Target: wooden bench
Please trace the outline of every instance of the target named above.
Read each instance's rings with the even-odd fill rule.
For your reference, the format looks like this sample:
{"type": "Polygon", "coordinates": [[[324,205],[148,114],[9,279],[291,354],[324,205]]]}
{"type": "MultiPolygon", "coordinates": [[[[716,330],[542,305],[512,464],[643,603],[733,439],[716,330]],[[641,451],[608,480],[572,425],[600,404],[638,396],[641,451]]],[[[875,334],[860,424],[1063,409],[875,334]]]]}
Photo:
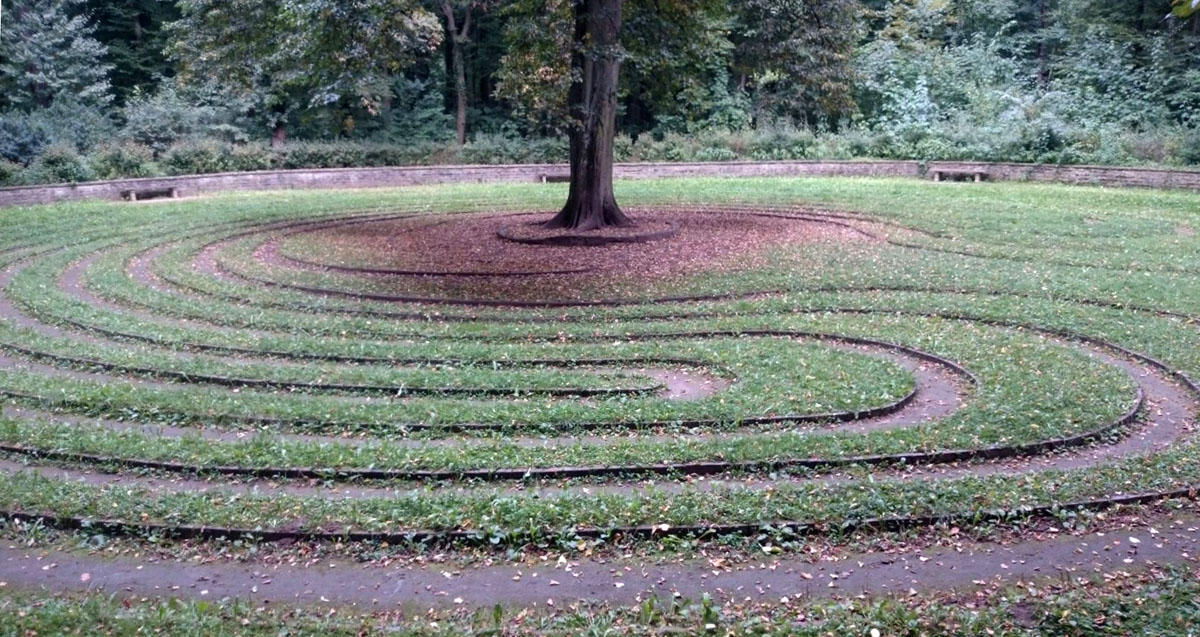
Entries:
{"type": "Polygon", "coordinates": [[[962,170],[932,170],[933,181],[938,182],[949,180],[961,181],[962,180],[971,180],[975,182],[981,182],[987,180],[987,173],[982,171],[962,170]]]}
{"type": "Polygon", "coordinates": [[[571,178],[569,173],[554,173],[552,174],[541,174],[540,179],[541,183],[569,183],[571,178]]]}
{"type": "Polygon", "coordinates": [[[174,187],[169,188],[137,190],[126,190],[121,192],[122,198],[128,201],[135,202],[141,200],[145,200],[163,198],[170,198],[174,199],[179,198],[178,190],[174,187]]]}

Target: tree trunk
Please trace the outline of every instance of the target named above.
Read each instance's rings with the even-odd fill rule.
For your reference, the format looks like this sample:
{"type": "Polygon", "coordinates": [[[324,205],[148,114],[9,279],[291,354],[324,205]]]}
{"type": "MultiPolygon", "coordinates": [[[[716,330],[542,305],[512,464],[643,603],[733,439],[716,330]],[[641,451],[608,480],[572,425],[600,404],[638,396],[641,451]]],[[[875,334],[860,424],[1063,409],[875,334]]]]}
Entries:
{"type": "Polygon", "coordinates": [[[564,208],[552,219],[545,224],[547,228],[561,228],[585,231],[609,227],[633,225],[617,205],[613,189],[613,141],[615,133],[618,76],[621,59],[620,36],[622,0],[572,0],[575,18],[574,49],[572,56],[573,79],[568,100],[570,116],[573,120],[570,133],[570,160],[571,174],[569,196],[564,208]]]}
{"type": "Polygon", "coordinates": [[[272,149],[280,148],[286,142],[286,127],[281,121],[274,126],[272,133],[271,142],[270,144],[272,149]]]}
{"type": "Polygon", "coordinates": [[[1047,13],[1048,9],[1046,0],[1039,0],[1038,4],[1037,23],[1038,42],[1036,55],[1037,59],[1037,71],[1036,75],[1038,88],[1045,88],[1048,84],[1050,79],[1049,75],[1047,35],[1046,31],[1047,27],[1047,13]]]}
{"type": "Polygon", "coordinates": [[[443,0],[441,7],[446,20],[448,36],[445,41],[450,50],[455,91],[456,111],[455,129],[457,142],[460,146],[466,143],[467,125],[468,97],[464,55],[464,47],[470,37],[471,15],[471,7],[467,6],[461,30],[457,24],[453,3],[448,0],[443,0]]]}
{"type": "Polygon", "coordinates": [[[467,113],[468,105],[464,58],[462,48],[462,43],[455,38],[451,38],[452,53],[455,81],[456,103],[456,117],[455,126],[457,142],[460,146],[466,144],[467,126],[467,113]]]}

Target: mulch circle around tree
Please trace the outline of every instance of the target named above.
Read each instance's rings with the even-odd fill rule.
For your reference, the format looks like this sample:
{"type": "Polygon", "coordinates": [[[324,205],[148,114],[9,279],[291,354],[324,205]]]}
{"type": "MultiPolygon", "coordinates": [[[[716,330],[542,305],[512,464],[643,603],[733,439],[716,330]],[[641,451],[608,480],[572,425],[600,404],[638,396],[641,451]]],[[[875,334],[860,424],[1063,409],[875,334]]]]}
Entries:
{"type": "Polygon", "coordinates": [[[633,225],[581,232],[568,229],[547,229],[540,221],[524,222],[503,226],[495,233],[498,237],[506,241],[529,245],[573,247],[599,247],[615,244],[638,244],[664,240],[678,235],[680,231],[680,224],[671,220],[650,219],[633,225]]]}
{"type": "Polygon", "coordinates": [[[375,279],[376,292],[418,297],[503,298],[513,300],[539,299],[551,296],[567,299],[621,297],[645,284],[694,273],[742,270],[761,265],[767,252],[777,246],[833,242],[864,245],[881,242],[877,237],[840,223],[816,217],[774,215],[732,210],[650,207],[629,209],[637,226],[595,232],[597,245],[587,248],[556,241],[579,234],[537,228],[550,214],[498,212],[464,215],[430,224],[427,220],[403,218],[326,223],[300,232],[271,236],[255,251],[255,258],[269,268],[316,270],[375,279]],[[510,234],[518,239],[501,239],[500,234],[510,234]]]}

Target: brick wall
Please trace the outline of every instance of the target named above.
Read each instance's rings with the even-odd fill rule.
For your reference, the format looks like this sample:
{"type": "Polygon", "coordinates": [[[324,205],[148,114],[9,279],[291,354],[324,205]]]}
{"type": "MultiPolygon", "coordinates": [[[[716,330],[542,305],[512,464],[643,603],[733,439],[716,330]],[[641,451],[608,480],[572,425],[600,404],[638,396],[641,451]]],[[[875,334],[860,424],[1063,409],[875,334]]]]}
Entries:
{"type": "Polygon", "coordinates": [[[1166,188],[1200,190],[1200,171],[1194,171],[1145,168],[1095,166],[1067,166],[1001,163],[963,162],[931,162],[927,170],[944,170],[974,172],[979,171],[986,173],[989,179],[1000,181],[1028,181],[1120,187],[1166,188]]]}
{"type": "MultiPolygon", "coordinates": [[[[568,171],[565,165],[511,165],[507,166],[446,166],[274,171],[120,180],[61,185],[0,188],[0,207],[91,199],[117,200],[126,190],[162,190],[175,188],[181,197],[215,192],[292,189],[370,188],[440,183],[540,181],[544,175],[565,175],[568,171]]],[[[703,176],[856,176],[920,178],[925,174],[920,163],[911,161],[783,161],[779,162],[673,163],[637,163],[616,165],[616,177],[628,179],[703,176]]],[[[1058,166],[961,162],[933,162],[928,169],[978,171],[986,172],[993,180],[1038,181],[1133,187],[1176,188],[1200,190],[1200,172],[1153,169],[1083,166],[1058,166]]]]}

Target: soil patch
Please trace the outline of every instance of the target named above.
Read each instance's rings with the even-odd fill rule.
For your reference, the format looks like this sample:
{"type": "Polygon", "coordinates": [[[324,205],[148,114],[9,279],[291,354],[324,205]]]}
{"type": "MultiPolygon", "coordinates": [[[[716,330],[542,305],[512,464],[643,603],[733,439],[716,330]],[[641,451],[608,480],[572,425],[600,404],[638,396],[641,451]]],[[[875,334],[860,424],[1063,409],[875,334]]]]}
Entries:
{"type": "Polygon", "coordinates": [[[732,566],[711,558],[674,563],[653,563],[642,560],[581,560],[541,565],[510,564],[464,569],[438,564],[426,566],[365,566],[348,562],[312,560],[313,566],[131,560],[10,546],[0,547],[0,580],[17,589],[30,591],[103,592],[123,597],[170,595],[190,599],[242,599],[254,604],[282,603],[374,608],[489,607],[497,603],[526,606],[585,599],[631,605],[652,596],[696,600],[707,594],[720,602],[745,599],[781,604],[781,598],[810,599],[864,595],[890,595],[935,590],[990,591],[985,587],[1059,581],[1065,577],[1089,577],[1117,571],[1130,572],[1165,564],[1189,563],[1200,550],[1200,531],[1194,515],[1177,513],[1122,525],[1117,530],[1076,535],[1049,533],[1016,543],[958,542],[949,547],[903,548],[876,553],[774,558],[732,566]],[[1127,538],[1140,538],[1137,546],[1127,538]]]}
{"type": "Polygon", "coordinates": [[[499,234],[519,232],[541,237],[541,231],[528,230],[542,214],[504,214],[462,215],[432,225],[427,219],[402,218],[363,223],[334,224],[266,241],[255,255],[268,268],[317,270],[373,279],[372,288],[404,293],[471,298],[594,298],[598,295],[621,296],[648,283],[703,272],[724,272],[751,269],[761,264],[767,250],[782,245],[833,242],[875,243],[879,239],[852,227],[816,218],[724,210],[630,209],[630,214],[640,225],[606,233],[618,239],[667,232],[672,236],[644,243],[610,243],[600,246],[533,245],[504,240],[499,234]]]}
{"type": "Polygon", "coordinates": [[[613,244],[637,244],[665,240],[677,235],[680,229],[678,224],[668,221],[653,218],[631,226],[617,227],[586,232],[578,232],[571,230],[545,228],[540,221],[518,223],[503,227],[497,232],[497,236],[504,240],[528,245],[579,247],[601,247],[613,244]]]}

